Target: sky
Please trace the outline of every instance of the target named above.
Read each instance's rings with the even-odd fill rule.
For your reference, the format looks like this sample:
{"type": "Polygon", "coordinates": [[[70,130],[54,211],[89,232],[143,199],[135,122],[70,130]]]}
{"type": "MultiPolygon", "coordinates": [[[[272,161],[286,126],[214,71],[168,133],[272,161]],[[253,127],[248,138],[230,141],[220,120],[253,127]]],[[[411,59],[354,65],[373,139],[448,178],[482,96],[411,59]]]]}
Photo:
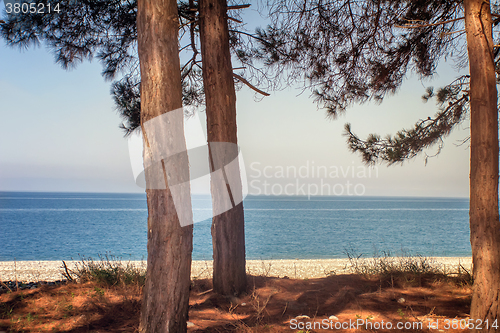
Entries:
{"type": "MultiPolygon", "coordinates": [[[[423,154],[401,165],[378,165],[371,169],[363,166],[359,155],[352,154],[347,147],[342,128],[346,122],[352,123],[352,130],[362,138],[370,133],[391,134],[405,127],[409,128],[418,120],[435,114],[437,110],[434,102],[423,103],[421,98],[427,86],[442,86],[459,75],[451,63],[442,63],[434,80],[422,82],[411,75],[396,95],[385,99],[382,104],[370,103],[354,106],[336,120],[328,119],[324,110],[319,109],[309,94],[295,87],[276,92],[262,99],[246,86],[237,92],[238,140],[245,163],[247,183],[250,194],[275,194],[310,195],[321,194],[386,196],[468,197],[469,151],[466,145],[456,145],[469,135],[466,123],[444,140],[444,149],[437,157],[429,158],[426,164],[423,154]]],[[[144,192],[135,182],[129,157],[127,141],[118,127],[121,122],[110,95],[110,84],[101,77],[101,66],[97,61],[81,63],[76,69],[66,71],[55,63],[53,55],[44,47],[25,50],[7,47],[1,40],[0,55],[0,112],[4,124],[0,136],[0,191],[119,192],[144,192]]],[[[432,155],[437,149],[429,149],[426,154],[432,155]]]]}

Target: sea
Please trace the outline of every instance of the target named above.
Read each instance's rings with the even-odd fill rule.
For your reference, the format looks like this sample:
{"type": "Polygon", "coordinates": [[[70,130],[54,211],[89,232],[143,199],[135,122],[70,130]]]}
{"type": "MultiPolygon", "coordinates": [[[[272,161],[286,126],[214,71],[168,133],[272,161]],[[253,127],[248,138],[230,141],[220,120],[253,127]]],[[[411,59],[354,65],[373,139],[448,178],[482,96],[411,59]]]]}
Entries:
{"type": "MultiPolygon", "coordinates": [[[[245,220],[246,254],[248,260],[285,259],[330,259],[351,256],[371,257],[381,255],[413,255],[454,257],[471,255],[468,218],[468,199],[456,198],[366,197],[362,196],[350,197],[249,196],[244,200],[245,220]]],[[[0,192],[0,261],[47,260],[76,260],[106,256],[124,260],[147,260],[147,207],[145,194],[83,193],[0,192]]],[[[210,207],[210,196],[195,195],[192,202],[195,219],[204,221],[194,223],[193,260],[212,260],[212,253],[210,207]]]]}

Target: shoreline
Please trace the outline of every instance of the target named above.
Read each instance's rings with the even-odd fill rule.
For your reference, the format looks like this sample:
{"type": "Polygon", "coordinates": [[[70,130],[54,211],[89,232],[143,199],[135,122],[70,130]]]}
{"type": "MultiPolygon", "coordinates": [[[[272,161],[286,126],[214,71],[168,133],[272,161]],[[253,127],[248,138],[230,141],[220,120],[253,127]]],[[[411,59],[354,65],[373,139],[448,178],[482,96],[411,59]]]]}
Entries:
{"type": "MultiPolygon", "coordinates": [[[[247,274],[281,278],[286,277],[293,279],[318,278],[339,274],[348,274],[352,273],[349,259],[345,258],[339,259],[298,259],[264,260],[246,260],[246,266],[247,274]]],[[[0,261],[0,281],[16,281],[23,282],[54,281],[63,279],[63,270],[62,260],[56,261],[0,261]]],[[[456,272],[460,264],[470,272],[472,265],[472,257],[424,257],[421,259],[427,259],[432,266],[437,266],[448,272],[456,272]]],[[[198,279],[211,278],[212,274],[213,263],[212,259],[207,261],[192,261],[191,279],[198,279]]],[[[125,264],[130,263],[137,267],[146,268],[146,261],[121,261],[125,264]]],[[[69,270],[73,270],[79,261],[65,261],[69,270]]],[[[358,260],[358,263],[369,263],[375,258],[364,258],[358,260]]],[[[407,258],[394,257],[395,261],[407,258]]]]}

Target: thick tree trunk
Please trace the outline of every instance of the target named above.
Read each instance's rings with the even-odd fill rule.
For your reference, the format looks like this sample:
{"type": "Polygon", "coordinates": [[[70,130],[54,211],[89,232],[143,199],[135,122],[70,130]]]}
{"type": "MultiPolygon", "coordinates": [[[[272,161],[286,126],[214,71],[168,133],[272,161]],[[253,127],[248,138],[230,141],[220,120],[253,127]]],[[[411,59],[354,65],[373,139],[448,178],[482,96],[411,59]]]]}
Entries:
{"type": "MultiPolygon", "coordinates": [[[[148,250],[146,283],[143,292],[143,304],[141,312],[140,332],[185,332],[188,313],[192,243],[192,225],[181,227],[172,196],[166,180],[167,174],[175,173],[183,164],[164,160],[148,168],[145,164],[148,211],[148,250]],[[163,186],[151,183],[159,178],[164,182],[163,186]]],[[[178,51],[178,23],[177,4],[175,0],[139,0],[137,20],[138,38],[138,49],[141,73],[141,124],[145,141],[145,149],[155,144],[145,131],[144,124],[148,121],[165,113],[182,107],[182,99],[180,65],[178,51]]],[[[174,119],[174,123],[170,123],[161,140],[170,144],[174,142],[184,142],[182,116],[174,119]]],[[[184,203],[190,212],[192,202],[188,200],[184,203]]],[[[186,162],[187,155],[181,154],[179,160],[186,162]]]]}
{"type": "MultiPolygon", "coordinates": [[[[210,144],[210,153],[213,170],[218,170],[236,157],[237,151],[236,100],[229,45],[229,35],[227,21],[227,5],[226,0],[199,0],[201,50],[203,65],[203,75],[206,104],[208,140],[210,144]],[[234,144],[224,146],[212,144],[219,142],[228,142],[234,144]]],[[[223,179],[216,179],[212,173],[211,187],[214,215],[222,210],[227,203],[229,194],[233,208],[213,218],[212,231],[214,266],[213,279],[214,291],[224,295],[238,295],[246,290],[245,249],[243,204],[236,199],[241,197],[241,180],[238,173],[237,180],[240,186],[232,187],[224,184],[223,179]]],[[[222,176],[227,182],[227,174],[222,176]]]]}
{"type": "Polygon", "coordinates": [[[482,331],[497,332],[496,328],[492,327],[493,323],[498,324],[500,305],[500,228],[498,204],[499,158],[498,127],[497,94],[495,76],[495,68],[493,59],[492,22],[489,2],[481,0],[464,0],[466,35],[470,69],[471,147],[470,186],[470,236],[472,249],[474,270],[474,282],[471,309],[471,320],[483,320],[482,331]]]}

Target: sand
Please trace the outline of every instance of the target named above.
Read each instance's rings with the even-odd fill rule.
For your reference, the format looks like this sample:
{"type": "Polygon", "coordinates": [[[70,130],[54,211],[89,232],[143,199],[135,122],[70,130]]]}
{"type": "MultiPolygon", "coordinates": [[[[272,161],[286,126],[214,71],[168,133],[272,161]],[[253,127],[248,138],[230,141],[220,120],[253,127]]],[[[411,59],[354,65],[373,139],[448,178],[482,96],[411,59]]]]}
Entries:
{"type": "MultiPolygon", "coordinates": [[[[281,278],[286,277],[293,279],[318,278],[338,274],[347,274],[352,272],[352,266],[348,259],[319,259],[311,260],[298,259],[294,260],[247,260],[247,272],[252,275],[272,276],[281,278]]],[[[14,281],[16,280],[24,282],[53,281],[64,279],[62,272],[64,271],[62,261],[0,261],[0,281],[14,281]]],[[[432,264],[440,267],[449,273],[457,272],[459,265],[471,271],[472,261],[471,257],[433,257],[428,259],[432,264]]],[[[193,261],[192,268],[192,279],[210,278],[212,270],[212,261],[193,261]]],[[[66,264],[70,270],[75,269],[76,261],[67,261],[66,264]]],[[[145,262],[137,261],[132,261],[131,263],[140,267],[145,267],[145,262]]],[[[368,262],[374,259],[364,259],[368,262]]]]}

